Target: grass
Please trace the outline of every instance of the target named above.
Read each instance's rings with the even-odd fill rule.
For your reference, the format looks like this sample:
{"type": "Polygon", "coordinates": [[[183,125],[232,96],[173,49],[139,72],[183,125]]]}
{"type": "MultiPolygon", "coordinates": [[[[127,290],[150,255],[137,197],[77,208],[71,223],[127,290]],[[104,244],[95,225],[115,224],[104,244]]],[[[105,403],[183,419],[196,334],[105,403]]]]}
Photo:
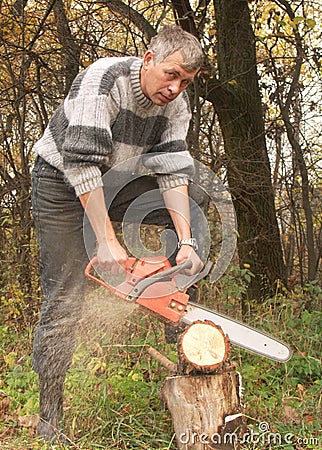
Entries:
{"type": "MultiPolygon", "coordinates": [[[[150,358],[146,351],[147,346],[153,346],[175,362],[176,347],[165,343],[162,323],[155,319],[142,315],[125,302],[109,298],[101,288],[89,294],[85,310],[86,314],[80,324],[78,344],[65,386],[65,424],[73,444],[68,448],[81,449],[120,449],[171,450],[176,448],[171,417],[160,401],[159,393],[167,373],[158,363],[150,358]]],[[[251,304],[245,321],[291,344],[294,354],[289,362],[281,364],[251,354],[236,347],[232,348],[231,359],[236,365],[243,378],[246,430],[241,449],[319,449],[321,406],[321,367],[319,358],[321,337],[321,308],[322,290],[316,285],[312,284],[303,289],[277,296],[260,305],[251,304]]],[[[7,305],[3,310],[0,331],[1,344],[0,427],[0,448],[9,450],[28,449],[57,449],[65,446],[46,444],[34,436],[38,405],[37,379],[31,368],[31,359],[33,327],[26,324],[17,313],[17,309],[7,305]]],[[[240,319],[240,299],[236,290],[239,280],[238,276],[233,287],[230,272],[226,285],[224,277],[216,287],[203,284],[200,289],[203,298],[211,298],[216,309],[240,319]]]]}

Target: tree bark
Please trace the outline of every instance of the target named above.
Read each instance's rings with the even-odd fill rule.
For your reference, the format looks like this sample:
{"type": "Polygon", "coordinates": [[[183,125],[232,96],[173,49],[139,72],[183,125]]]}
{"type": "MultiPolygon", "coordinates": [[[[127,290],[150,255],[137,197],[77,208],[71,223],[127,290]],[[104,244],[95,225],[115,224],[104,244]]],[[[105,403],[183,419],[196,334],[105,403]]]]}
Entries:
{"type": "Polygon", "coordinates": [[[161,397],[171,414],[176,435],[177,449],[183,449],[199,450],[212,448],[221,449],[229,449],[238,448],[238,437],[243,420],[241,410],[241,380],[233,365],[224,365],[229,354],[229,340],[220,327],[209,321],[196,321],[187,327],[180,337],[178,345],[178,364],[174,364],[154,349],[148,349],[148,353],[170,371],[174,376],[166,378],[161,391],[161,397]]]}
{"type": "Polygon", "coordinates": [[[80,49],[75,39],[72,34],[66,14],[62,0],[56,0],[53,7],[55,16],[58,35],[59,40],[62,46],[64,63],[64,78],[65,84],[64,91],[64,95],[67,95],[71,87],[72,83],[79,71],[80,63],[80,49]]]}
{"type": "Polygon", "coordinates": [[[120,0],[102,0],[102,3],[106,4],[109,10],[121,16],[125,19],[130,20],[138,29],[142,31],[147,39],[150,40],[157,32],[149,22],[144,18],[142,14],[139,13],[128,5],[124,3],[120,0]]]}
{"type": "Polygon", "coordinates": [[[174,10],[177,14],[177,18],[179,25],[187,31],[196,36],[198,35],[197,28],[194,19],[194,12],[191,7],[189,0],[172,0],[171,4],[172,3],[174,10]]]}
{"type": "Polygon", "coordinates": [[[275,290],[275,281],[281,280],[286,284],[286,273],[276,215],[269,160],[266,147],[264,123],[256,65],[255,39],[251,26],[247,0],[214,0],[217,36],[219,79],[220,89],[208,89],[208,100],[212,101],[218,116],[225,144],[225,151],[229,159],[227,170],[229,187],[232,193],[237,216],[239,237],[238,244],[238,251],[241,267],[247,263],[254,274],[247,293],[250,298],[260,299],[275,290]]]}

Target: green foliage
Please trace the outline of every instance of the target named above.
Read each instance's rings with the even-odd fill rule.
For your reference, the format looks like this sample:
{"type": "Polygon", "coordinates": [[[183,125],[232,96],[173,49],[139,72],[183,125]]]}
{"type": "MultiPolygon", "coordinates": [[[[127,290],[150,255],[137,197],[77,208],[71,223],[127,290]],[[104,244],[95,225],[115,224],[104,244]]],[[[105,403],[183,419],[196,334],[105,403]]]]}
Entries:
{"type": "MultiPolygon", "coordinates": [[[[165,343],[162,326],[157,320],[137,314],[117,316],[114,310],[98,311],[95,303],[94,308],[98,317],[96,322],[89,312],[81,331],[72,366],[68,374],[65,387],[65,422],[75,449],[145,449],[170,450],[175,449],[175,440],[170,416],[161,403],[159,394],[164,378],[169,374],[147,355],[146,348],[151,345],[173,360],[176,356],[176,347],[165,343]]],[[[259,441],[242,443],[241,450],[284,449],[288,450],[317,449],[320,429],[321,380],[320,349],[321,312],[319,305],[321,298],[321,289],[312,282],[304,290],[298,289],[292,293],[280,294],[251,309],[252,313],[243,320],[289,343],[294,353],[290,361],[280,364],[249,353],[236,347],[232,347],[231,356],[242,376],[244,392],[245,417],[248,436],[259,432],[259,441]],[[269,442],[269,433],[282,441],[272,446],[269,442]],[[292,445],[285,441],[291,435],[292,445]],[[263,432],[263,425],[269,428],[263,432]]],[[[11,316],[11,322],[0,326],[1,349],[0,436],[1,448],[11,450],[28,448],[46,450],[64,446],[49,446],[34,437],[35,419],[38,407],[37,388],[37,378],[31,368],[32,329],[20,329],[15,326],[17,319],[11,316]]],[[[239,286],[244,283],[244,273],[233,270],[225,280],[221,280],[222,298],[217,285],[217,303],[225,303],[226,310],[240,309],[238,300],[232,298],[228,285],[235,281],[239,286]]],[[[104,306],[110,299],[100,299],[100,303],[104,306]]],[[[89,299],[89,306],[96,294],[92,293],[89,299]]]]}
{"type": "Polygon", "coordinates": [[[25,298],[23,292],[17,284],[12,284],[12,285],[3,290],[3,294],[0,299],[1,306],[5,312],[7,320],[16,319],[21,316],[25,307],[25,298]]]}
{"type": "Polygon", "coordinates": [[[198,292],[200,303],[204,304],[221,312],[230,315],[235,318],[241,318],[241,310],[242,300],[246,293],[250,282],[254,276],[247,264],[242,267],[231,265],[223,276],[214,284],[210,284],[204,280],[200,280],[198,292]]]}
{"type": "MultiPolygon", "coordinates": [[[[322,320],[321,303],[321,290],[314,284],[310,284],[304,289],[298,289],[294,292],[283,295],[278,295],[255,308],[252,303],[252,315],[244,320],[248,323],[273,335],[288,343],[293,351],[293,357],[285,364],[275,364],[270,361],[248,353],[234,347],[232,358],[240,361],[240,370],[243,376],[246,408],[249,413],[248,420],[249,424],[269,423],[270,430],[281,435],[282,440],[290,433],[294,434],[292,446],[280,445],[275,448],[291,449],[318,448],[317,444],[320,430],[321,378],[321,368],[320,345],[322,320]],[[296,442],[308,442],[304,444],[295,446],[296,442]]],[[[261,449],[270,448],[267,444],[247,448],[261,449]]]]}
{"type": "Polygon", "coordinates": [[[223,299],[227,299],[236,298],[240,299],[247,291],[248,286],[254,276],[246,263],[243,268],[236,266],[232,266],[221,278],[218,282],[217,288],[220,293],[220,297],[223,299]]]}

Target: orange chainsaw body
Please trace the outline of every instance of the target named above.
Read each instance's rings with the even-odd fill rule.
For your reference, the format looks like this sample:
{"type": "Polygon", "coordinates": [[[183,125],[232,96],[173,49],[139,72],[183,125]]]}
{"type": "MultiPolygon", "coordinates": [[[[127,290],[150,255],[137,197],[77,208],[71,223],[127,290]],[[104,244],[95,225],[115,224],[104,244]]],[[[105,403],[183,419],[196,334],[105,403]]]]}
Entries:
{"type": "MultiPolygon", "coordinates": [[[[174,278],[170,276],[163,281],[156,281],[145,289],[141,294],[136,297],[131,295],[136,285],[142,280],[157,274],[162,274],[162,272],[172,267],[166,257],[152,257],[140,259],[129,257],[126,265],[125,280],[115,286],[113,286],[107,282],[100,276],[99,278],[92,273],[98,263],[96,256],[88,265],[85,271],[86,276],[100,285],[108,289],[116,295],[126,300],[137,304],[151,315],[166,323],[174,325],[178,325],[181,318],[185,311],[190,296],[184,292],[180,292],[177,287],[174,278]]],[[[99,274],[99,267],[97,271],[99,274]]]]}

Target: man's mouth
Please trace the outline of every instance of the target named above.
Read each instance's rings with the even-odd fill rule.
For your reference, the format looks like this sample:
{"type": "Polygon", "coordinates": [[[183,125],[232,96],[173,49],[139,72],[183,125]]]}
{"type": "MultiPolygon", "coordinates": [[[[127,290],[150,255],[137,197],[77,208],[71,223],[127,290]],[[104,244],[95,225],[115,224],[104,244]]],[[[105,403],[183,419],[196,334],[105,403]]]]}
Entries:
{"type": "Polygon", "coordinates": [[[161,100],[167,103],[173,100],[173,99],[168,97],[164,95],[160,92],[159,94],[161,98],[161,100]]]}

